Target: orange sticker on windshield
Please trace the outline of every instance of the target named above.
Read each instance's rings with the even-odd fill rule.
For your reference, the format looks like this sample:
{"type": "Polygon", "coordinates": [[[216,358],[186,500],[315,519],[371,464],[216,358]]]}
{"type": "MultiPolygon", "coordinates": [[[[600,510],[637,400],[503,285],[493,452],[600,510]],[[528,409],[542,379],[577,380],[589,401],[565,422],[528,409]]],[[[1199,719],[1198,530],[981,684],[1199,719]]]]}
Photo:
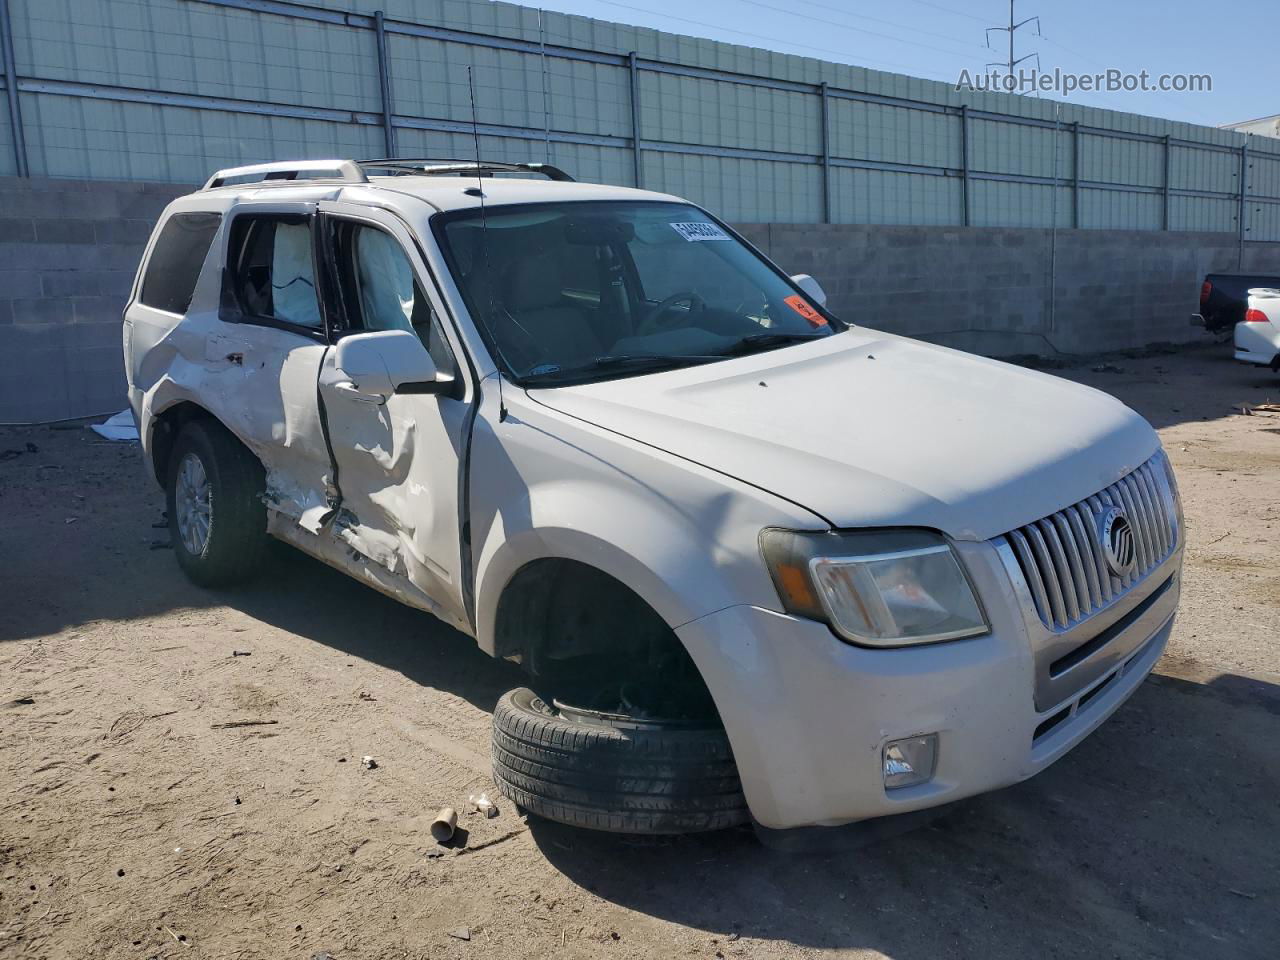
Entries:
{"type": "Polygon", "coordinates": [[[799,295],[794,295],[783,299],[785,303],[798,313],[814,328],[828,326],[827,320],[799,295]]]}

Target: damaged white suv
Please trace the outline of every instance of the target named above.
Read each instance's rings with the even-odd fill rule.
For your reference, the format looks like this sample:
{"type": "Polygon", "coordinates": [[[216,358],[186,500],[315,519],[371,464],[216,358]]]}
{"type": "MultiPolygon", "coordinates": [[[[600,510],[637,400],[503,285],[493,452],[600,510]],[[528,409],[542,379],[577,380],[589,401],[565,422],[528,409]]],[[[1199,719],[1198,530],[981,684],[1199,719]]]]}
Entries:
{"type": "Polygon", "coordinates": [[[706,211],[670,195],[574,182],[552,166],[404,161],[310,161],[222,171],[165,211],[148,246],[124,319],[129,396],[154,476],[166,487],[176,558],[196,583],[222,585],[253,572],[269,533],[474,637],[484,651],[525,665],[532,686],[503,696],[494,717],[494,779],[520,805],[544,817],[601,829],[669,833],[754,821],[765,829],[837,824],[924,809],[1026,779],[1066,753],[1132,694],[1162,653],[1178,603],[1183,530],[1173,474],[1150,425],[1112,397],[1044,374],[852,325],[831,315],[813,278],[788,276],[706,211]]]}

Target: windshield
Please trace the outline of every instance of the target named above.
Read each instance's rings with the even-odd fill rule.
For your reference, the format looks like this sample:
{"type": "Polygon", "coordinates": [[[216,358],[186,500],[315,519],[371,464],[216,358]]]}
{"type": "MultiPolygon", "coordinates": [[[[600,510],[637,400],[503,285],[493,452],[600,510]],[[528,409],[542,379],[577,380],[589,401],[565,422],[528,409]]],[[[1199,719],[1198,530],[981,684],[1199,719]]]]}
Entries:
{"type": "Polygon", "coordinates": [[[434,229],[456,280],[500,367],[520,382],[561,382],[631,374],[714,360],[832,334],[837,322],[738,240],[693,206],[672,203],[604,201],[498,207],[484,213],[472,209],[438,218],[434,229]]]}

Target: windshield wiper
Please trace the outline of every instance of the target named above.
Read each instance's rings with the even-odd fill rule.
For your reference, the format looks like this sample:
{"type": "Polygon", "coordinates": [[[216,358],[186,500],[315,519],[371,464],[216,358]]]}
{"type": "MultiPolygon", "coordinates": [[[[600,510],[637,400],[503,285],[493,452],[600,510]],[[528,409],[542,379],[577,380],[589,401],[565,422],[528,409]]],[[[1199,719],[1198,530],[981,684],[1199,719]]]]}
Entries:
{"type": "Polygon", "coordinates": [[[749,353],[761,349],[820,339],[825,339],[832,334],[812,334],[775,332],[750,335],[742,338],[725,350],[725,355],[735,355],[749,353]]]}
{"type": "Polygon", "coordinates": [[[523,376],[520,381],[525,384],[554,382],[588,377],[598,371],[630,367],[649,367],[657,369],[669,369],[722,360],[724,355],[623,354],[602,356],[589,363],[571,368],[548,370],[523,376]]]}

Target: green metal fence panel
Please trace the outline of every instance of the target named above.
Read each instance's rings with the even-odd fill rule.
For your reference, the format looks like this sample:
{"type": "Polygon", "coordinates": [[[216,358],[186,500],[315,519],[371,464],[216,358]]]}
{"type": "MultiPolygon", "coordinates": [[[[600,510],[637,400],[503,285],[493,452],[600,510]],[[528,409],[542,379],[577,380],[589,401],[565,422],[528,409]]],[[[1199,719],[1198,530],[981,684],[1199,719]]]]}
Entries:
{"type": "Polygon", "coordinates": [[[958,223],[963,215],[960,179],[877,170],[836,168],[832,172],[833,202],[833,221],[839,223],[873,223],[915,225],[950,225],[958,223]]]}
{"type": "Polygon", "coordinates": [[[380,130],[375,127],[291,118],[247,115],[146,104],[120,103],[75,97],[23,94],[23,109],[32,173],[40,176],[165,181],[199,183],[214,169],[241,163],[272,160],[279,157],[318,158],[337,156],[369,156],[379,150],[380,130]]]}
{"type": "Polygon", "coordinates": [[[1163,195],[1158,193],[1143,193],[1081,188],[1080,213],[1082,223],[1089,229],[1161,230],[1164,210],[1163,195]]]}
{"type": "Polygon", "coordinates": [[[12,176],[18,173],[16,157],[14,150],[12,130],[7,109],[0,108],[0,176],[12,176]]]}
{"type": "Polygon", "coordinates": [[[707,208],[726,219],[744,222],[815,222],[821,219],[819,171],[817,166],[669,152],[647,152],[644,156],[643,176],[645,188],[676,194],[707,208]]]}
{"type": "Polygon", "coordinates": [[[181,0],[10,0],[20,75],[83,83],[350,110],[378,109],[379,93],[373,34],[343,26],[181,0]]]}
{"type": "MultiPolygon", "coordinates": [[[[958,168],[962,166],[960,120],[957,115],[927,112],[900,107],[832,98],[830,104],[831,148],[834,157],[936,167],[958,168]]],[[[815,121],[811,126],[816,131],[818,126],[815,121]]]]}
{"type": "MultiPolygon", "coordinates": [[[[1280,239],[1280,143],[1217,129],[1035,98],[995,93],[958,93],[951,84],[502,3],[474,0],[9,0],[31,172],[56,176],[198,181],[219,165],[292,157],[382,155],[391,129],[399,155],[473,156],[478,132],[482,154],[500,160],[550,160],[584,179],[650,187],[688,197],[736,220],[1240,231],[1242,189],[1246,239],[1280,239]],[[373,12],[385,13],[388,102],[384,101],[373,12]]],[[[0,127],[0,173],[18,169],[6,114],[0,127]]]]}

